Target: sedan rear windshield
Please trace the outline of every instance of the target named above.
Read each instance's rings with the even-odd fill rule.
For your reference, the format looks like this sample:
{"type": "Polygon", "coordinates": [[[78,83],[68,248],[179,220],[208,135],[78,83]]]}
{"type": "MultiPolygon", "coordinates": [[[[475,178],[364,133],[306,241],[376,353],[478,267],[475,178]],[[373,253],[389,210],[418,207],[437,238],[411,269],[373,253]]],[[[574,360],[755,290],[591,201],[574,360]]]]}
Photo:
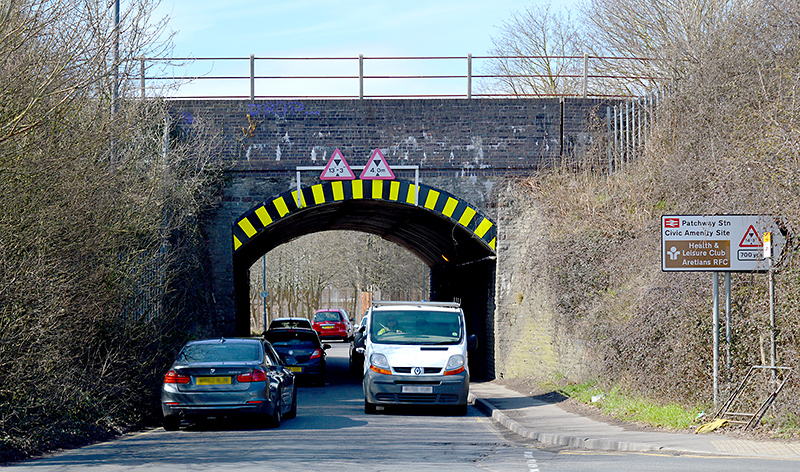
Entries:
{"type": "Polygon", "coordinates": [[[275,347],[291,346],[300,347],[316,347],[318,343],[317,338],[315,333],[312,333],[293,331],[267,332],[266,339],[275,347]]]}
{"type": "Polygon", "coordinates": [[[310,322],[307,320],[276,320],[270,323],[270,329],[285,328],[310,328],[310,322]]]}
{"type": "Polygon", "coordinates": [[[197,344],[186,346],[181,352],[177,361],[186,363],[199,362],[226,362],[259,361],[263,350],[260,343],[219,343],[215,344],[197,344]]]}
{"type": "Polygon", "coordinates": [[[326,311],[324,312],[318,312],[314,314],[314,321],[318,322],[327,321],[333,321],[338,322],[342,320],[341,314],[337,311],[326,311]]]}
{"type": "Polygon", "coordinates": [[[370,332],[372,341],[377,343],[400,344],[456,344],[460,342],[462,333],[461,318],[459,313],[436,311],[393,311],[388,310],[373,312],[370,332]]]}

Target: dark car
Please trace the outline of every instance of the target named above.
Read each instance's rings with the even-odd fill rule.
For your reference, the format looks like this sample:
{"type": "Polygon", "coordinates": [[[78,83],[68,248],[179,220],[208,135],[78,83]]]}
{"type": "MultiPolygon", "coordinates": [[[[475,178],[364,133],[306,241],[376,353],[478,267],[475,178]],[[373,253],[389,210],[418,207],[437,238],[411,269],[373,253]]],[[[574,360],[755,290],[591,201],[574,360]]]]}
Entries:
{"type": "Polygon", "coordinates": [[[183,347],[164,378],[161,396],[164,429],[169,431],[178,430],[183,419],[244,415],[248,418],[263,418],[268,425],[275,427],[280,425],[282,418],[290,419],[296,416],[297,406],[296,387],[293,373],[285,367],[275,350],[265,340],[249,338],[220,338],[188,342],[183,347]]]}
{"type": "Polygon", "coordinates": [[[316,311],[312,318],[313,329],[317,332],[321,339],[333,339],[345,342],[349,341],[352,334],[352,323],[344,309],[322,309],[316,311]]]}
{"type": "Polygon", "coordinates": [[[309,319],[302,317],[282,317],[280,318],[276,318],[270,322],[269,326],[269,330],[280,328],[300,328],[313,329],[311,322],[309,319]]]}
{"type": "Polygon", "coordinates": [[[365,345],[365,333],[367,321],[366,315],[362,320],[359,326],[355,330],[350,342],[349,355],[349,363],[351,374],[359,376],[363,375],[363,368],[365,345]]]}
{"type": "Polygon", "coordinates": [[[297,376],[309,380],[318,385],[324,384],[326,361],[326,350],[330,348],[330,344],[322,344],[316,332],[312,329],[294,328],[278,328],[267,331],[264,335],[280,356],[285,365],[297,376]]]}

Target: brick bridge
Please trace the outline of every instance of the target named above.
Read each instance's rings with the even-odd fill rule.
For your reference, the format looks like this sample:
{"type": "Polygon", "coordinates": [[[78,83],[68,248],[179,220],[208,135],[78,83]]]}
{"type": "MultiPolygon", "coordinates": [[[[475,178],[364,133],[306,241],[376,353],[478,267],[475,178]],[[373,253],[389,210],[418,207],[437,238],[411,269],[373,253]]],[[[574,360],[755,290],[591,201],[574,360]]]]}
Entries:
{"type": "Polygon", "coordinates": [[[409,99],[248,101],[244,100],[170,100],[171,121],[184,131],[202,125],[223,133],[222,157],[229,161],[221,203],[214,213],[204,217],[219,331],[225,335],[249,336],[249,267],[265,253],[297,237],[319,231],[343,229],[370,232],[401,245],[420,257],[431,269],[431,300],[460,298],[467,317],[468,331],[479,335],[479,351],[470,361],[474,377],[494,378],[496,237],[504,231],[496,225],[496,183],[505,176],[527,174],[583,152],[592,140],[588,125],[604,118],[607,102],[596,99],[554,99],[409,99]],[[351,167],[364,166],[377,148],[397,175],[395,180],[322,181],[320,171],[298,172],[298,166],[325,166],[335,150],[339,149],[351,167]]]}

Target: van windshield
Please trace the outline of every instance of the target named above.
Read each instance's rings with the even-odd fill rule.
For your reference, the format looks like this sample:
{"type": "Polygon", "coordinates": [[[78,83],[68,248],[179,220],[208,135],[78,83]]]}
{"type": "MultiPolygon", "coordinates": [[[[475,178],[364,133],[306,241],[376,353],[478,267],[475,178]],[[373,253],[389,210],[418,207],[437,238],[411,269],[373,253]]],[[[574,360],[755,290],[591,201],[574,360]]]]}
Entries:
{"type": "Polygon", "coordinates": [[[372,313],[372,321],[370,326],[371,340],[376,343],[391,344],[458,344],[461,340],[462,327],[461,322],[461,317],[459,313],[436,311],[376,311],[372,313]]]}

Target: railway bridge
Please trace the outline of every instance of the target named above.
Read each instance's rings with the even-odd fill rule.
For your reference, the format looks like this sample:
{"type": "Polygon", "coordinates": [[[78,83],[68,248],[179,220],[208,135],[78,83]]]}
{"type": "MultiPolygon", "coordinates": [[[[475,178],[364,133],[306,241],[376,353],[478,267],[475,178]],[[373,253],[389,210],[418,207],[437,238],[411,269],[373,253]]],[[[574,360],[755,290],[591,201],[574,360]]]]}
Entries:
{"type": "Polygon", "coordinates": [[[503,228],[497,223],[497,187],[503,177],[525,175],[584,153],[596,137],[589,131],[596,123],[604,123],[607,101],[581,98],[511,99],[197,100],[170,100],[170,118],[176,128],[189,133],[196,125],[217,130],[222,136],[222,158],[227,161],[221,204],[204,219],[218,327],[223,335],[250,335],[249,269],[256,260],[274,248],[303,235],[326,230],[354,230],[376,234],[413,252],[430,267],[431,299],[445,301],[460,298],[467,317],[468,330],[480,338],[480,350],[470,364],[477,377],[492,378],[494,370],[495,296],[499,239],[503,239],[503,228]],[[320,171],[333,163],[340,170],[349,165],[352,174],[335,175],[334,170],[320,171]],[[372,167],[372,175],[361,175],[358,169],[372,167]]]}

